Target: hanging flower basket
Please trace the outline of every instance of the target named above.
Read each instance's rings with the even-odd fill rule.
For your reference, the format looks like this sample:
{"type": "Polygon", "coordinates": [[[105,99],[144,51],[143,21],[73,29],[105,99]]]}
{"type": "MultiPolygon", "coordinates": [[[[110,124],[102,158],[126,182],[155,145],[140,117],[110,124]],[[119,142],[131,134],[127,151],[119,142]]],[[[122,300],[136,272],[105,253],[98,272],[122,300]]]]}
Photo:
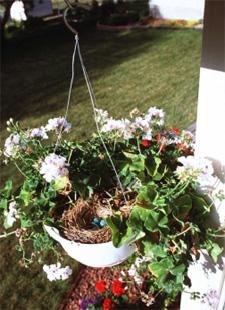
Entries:
{"type": "MultiPolygon", "coordinates": [[[[200,249],[207,249],[215,263],[223,250],[214,237],[224,235],[224,228],[220,227],[213,228],[206,223],[211,211],[212,203],[205,195],[208,189],[212,192],[215,181],[212,164],[208,159],[193,157],[194,146],[192,133],[185,131],[181,131],[177,128],[167,128],[164,123],[164,111],[151,106],[145,115],[135,109],[127,119],[112,119],[106,111],[95,109],[95,117],[99,135],[95,135],[86,141],[80,143],[57,138],[69,132],[73,126],[62,117],[49,120],[46,125],[38,128],[24,130],[12,120],[8,121],[9,136],[6,140],[3,152],[7,163],[14,163],[24,177],[24,182],[17,191],[13,191],[12,181],[8,181],[1,193],[0,204],[6,232],[3,236],[15,234],[19,244],[17,248],[23,253],[24,264],[28,264],[49,250],[59,257],[61,245],[68,255],[85,265],[96,267],[107,267],[119,264],[129,259],[125,281],[135,281],[142,291],[144,282],[150,283],[151,294],[145,289],[142,294],[147,303],[158,301],[158,291],[162,292],[160,298],[165,305],[175,300],[189,280],[187,272],[189,263],[200,256],[200,249]],[[30,256],[26,256],[26,245],[32,243],[34,247],[30,256]],[[53,140],[56,134],[56,143],[48,142],[53,140]],[[198,190],[200,183],[202,190],[198,190]]],[[[72,271],[67,267],[63,268],[58,264],[43,267],[50,280],[67,278],[72,271]]],[[[215,190],[215,197],[219,198],[224,194],[215,190]]]]}
{"type": "MultiPolygon", "coordinates": [[[[122,276],[127,283],[135,282],[139,287],[143,299],[148,306],[160,299],[160,303],[166,307],[183,291],[184,285],[190,285],[187,268],[195,256],[198,261],[201,249],[206,249],[216,263],[223,250],[217,242],[216,236],[224,237],[224,227],[210,227],[208,221],[213,203],[205,195],[209,193],[213,199],[224,199],[224,193],[216,191],[213,164],[207,159],[194,157],[194,146],[192,133],[176,128],[165,127],[163,110],[151,106],[145,114],[135,108],[126,119],[116,119],[109,117],[108,112],[97,108],[93,91],[85,68],[76,35],[73,59],[73,69],[75,54],[77,49],[90,96],[97,132],[92,137],[80,143],[63,139],[64,135],[70,131],[72,126],[66,119],[68,111],[74,76],[73,70],[65,117],[52,118],[42,127],[30,129],[22,129],[19,124],[11,119],[7,123],[10,136],[6,139],[3,151],[5,164],[14,164],[23,176],[24,180],[21,186],[15,189],[11,180],[7,181],[0,195],[0,213],[5,231],[0,237],[15,235],[18,241],[17,249],[22,253],[22,262],[27,265],[37,259],[40,263],[50,250],[61,261],[61,245],[69,256],[86,265],[96,267],[114,266],[130,258],[126,265],[127,272],[122,276]]],[[[60,262],[43,267],[50,281],[67,278],[72,272],[69,267],[61,268],[60,262]]]]}

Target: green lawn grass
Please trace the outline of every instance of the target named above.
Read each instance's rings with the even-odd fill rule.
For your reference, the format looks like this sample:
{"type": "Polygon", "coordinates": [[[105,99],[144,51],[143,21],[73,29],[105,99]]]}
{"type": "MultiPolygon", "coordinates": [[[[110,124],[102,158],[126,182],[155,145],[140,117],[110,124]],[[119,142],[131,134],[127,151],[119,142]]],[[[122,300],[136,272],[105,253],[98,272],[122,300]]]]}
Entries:
{"type": "MultiPolygon", "coordinates": [[[[115,117],[126,117],[129,111],[136,107],[145,112],[150,106],[161,107],[167,112],[167,125],[184,128],[194,121],[196,117],[196,111],[201,43],[201,32],[193,30],[158,30],[154,29],[136,30],[121,32],[99,32],[93,29],[80,32],[80,39],[81,48],[86,66],[91,78],[97,99],[98,106],[109,111],[115,117]]],[[[2,121],[1,136],[3,141],[6,136],[5,121],[10,117],[17,119],[25,126],[38,126],[44,123],[51,117],[55,117],[64,114],[70,77],[71,57],[74,42],[73,37],[62,26],[58,26],[53,29],[38,33],[33,37],[21,40],[17,38],[8,42],[5,46],[3,53],[2,80],[2,121]]],[[[33,310],[56,309],[64,293],[69,287],[69,283],[48,283],[40,269],[36,266],[30,270],[25,270],[18,266],[19,255],[13,249],[14,244],[12,240],[0,240],[0,275],[1,279],[0,288],[0,308],[6,310],[33,310]]],[[[69,119],[73,124],[74,128],[70,135],[70,139],[83,139],[89,136],[94,127],[90,102],[80,68],[76,62],[76,81],[72,95],[69,119]]],[[[15,180],[18,180],[17,174],[6,167],[1,168],[1,184],[11,174],[15,180]]],[[[67,260],[71,264],[72,260],[67,260]]]]}

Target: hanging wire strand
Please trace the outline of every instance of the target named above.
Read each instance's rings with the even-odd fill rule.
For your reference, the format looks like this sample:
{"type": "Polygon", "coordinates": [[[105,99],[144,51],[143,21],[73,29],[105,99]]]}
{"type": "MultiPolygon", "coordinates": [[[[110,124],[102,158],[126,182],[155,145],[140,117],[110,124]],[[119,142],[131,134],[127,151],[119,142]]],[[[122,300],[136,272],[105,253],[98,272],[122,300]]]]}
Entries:
{"type": "MultiPolygon", "coordinates": [[[[78,43],[78,35],[76,35],[75,38],[75,42],[73,54],[72,56],[71,75],[70,85],[69,88],[67,101],[66,108],[64,116],[65,120],[67,120],[68,113],[71,100],[71,95],[74,81],[75,73],[75,60],[78,43]]],[[[59,145],[61,138],[62,138],[63,124],[62,125],[59,130],[59,132],[55,146],[54,150],[54,154],[55,153],[59,145]]]]}
{"type": "MultiPolygon", "coordinates": [[[[101,134],[101,129],[100,131],[99,125],[97,121],[97,115],[96,113],[97,103],[95,95],[86,69],[83,60],[80,48],[79,41],[78,33],[69,23],[67,17],[68,19],[68,14],[69,10],[73,8],[73,7],[70,2],[71,1],[65,0],[66,3],[68,7],[66,8],[64,12],[63,17],[65,24],[70,31],[74,34],[75,34],[75,44],[72,59],[72,72],[67,102],[65,114],[65,119],[67,119],[71,98],[72,89],[74,81],[74,68],[76,52],[77,50],[84,77],[88,90],[91,101],[92,109],[93,109],[94,119],[98,135],[104,148],[114,172],[119,186],[123,196],[125,203],[127,203],[127,201],[122,184],[121,182],[114,163],[107,147],[101,134]]],[[[54,151],[55,152],[60,142],[62,134],[63,129],[63,125],[62,125],[57,139],[54,151]]]]}
{"type": "Polygon", "coordinates": [[[86,83],[90,97],[91,101],[92,109],[93,109],[94,119],[97,131],[100,139],[107,155],[109,159],[111,165],[113,169],[118,182],[118,184],[123,195],[124,200],[127,204],[127,202],[123,187],[118,174],[114,163],[106,145],[103,138],[101,134],[101,129],[100,131],[99,125],[97,121],[97,117],[96,110],[97,106],[96,99],[88,74],[85,67],[80,49],[80,46],[78,41],[77,49],[82,69],[86,83]]]}

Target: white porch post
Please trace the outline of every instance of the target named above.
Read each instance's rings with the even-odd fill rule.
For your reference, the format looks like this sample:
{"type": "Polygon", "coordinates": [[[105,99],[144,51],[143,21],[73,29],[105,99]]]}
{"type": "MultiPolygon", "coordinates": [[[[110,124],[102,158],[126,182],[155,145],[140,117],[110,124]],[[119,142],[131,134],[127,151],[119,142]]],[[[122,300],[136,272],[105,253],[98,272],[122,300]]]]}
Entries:
{"type": "MultiPolygon", "coordinates": [[[[196,155],[206,157],[213,160],[215,170],[218,181],[217,188],[225,191],[225,0],[205,0],[205,8],[203,38],[202,59],[200,72],[199,93],[196,138],[196,155]]],[[[181,310],[225,310],[225,253],[219,264],[214,265],[208,256],[204,253],[199,261],[189,267],[189,275],[192,281],[192,286],[188,291],[199,291],[203,294],[209,294],[205,304],[198,300],[191,300],[190,295],[185,293],[182,294],[181,306],[181,310]],[[216,301],[218,296],[219,302],[216,301]]],[[[215,209],[211,219],[214,224],[225,225],[225,199],[215,204],[215,209]]],[[[224,241],[220,244],[225,246],[224,241]]]]}

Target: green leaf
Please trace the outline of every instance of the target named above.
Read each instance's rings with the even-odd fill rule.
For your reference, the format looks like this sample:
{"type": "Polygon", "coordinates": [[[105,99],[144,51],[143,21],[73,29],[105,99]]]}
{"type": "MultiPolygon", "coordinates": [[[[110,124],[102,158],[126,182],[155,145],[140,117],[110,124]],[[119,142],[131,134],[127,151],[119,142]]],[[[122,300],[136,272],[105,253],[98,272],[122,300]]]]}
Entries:
{"type": "Polygon", "coordinates": [[[6,210],[7,208],[8,200],[6,199],[1,199],[0,202],[0,209],[6,210]]]}
{"type": "Polygon", "coordinates": [[[185,270],[185,268],[186,268],[184,264],[181,264],[179,265],[174,268],[170,270],[170,272],[172,275],[179,276],[179,274],[183,274],[185,270]]]}
{"type": "Polygon", "coordinates": [[[160,165],[161,163],[161,159],[157,157],[148,157],[146,160],[146,167],[148,174],[152,177],[156,176],[157,173],[160,165]]]}
{"type": "Polygon", "coordinates": [[[126,234],[127,227],[125,222],[121,214],[120,213],[116,213],[116,214],[106,219],[107,225],[111,228],[112,232],[112,240],[113,244],[115,247],[119,247],[121,245],[121,241],[122,239],[126,234]]]}
{"type": "Polygon", "coordinates": [[[207,212],[207,214],[210,210],[210,206],[211,206],[209,202],[207,202],[205,198],[199,194],[195,193],[195,194],[192,193],[191,195],[193,206],[198,213],[203,213],[207,212]]]}
{"type": "Polygon", "coordinates": [[[167,256],[167,247],[165,247],[162,245],[152,243],[149,241],[143,241],[145,255],[150,257],[151,258],[159,258],[157,257],[163,258],[167,256]]]}
{"type": "Polygon", "coordinates": [[[165,278],[165,277],[170,271],[174,266],[172,261],[173,260],[169,258],[165,258],[158,262],[154,262],[150,263],[148,267],[149,267],[150,272],[157,278],[165,278]]]}
{"type": "Polygon", "coordinates": [[[64,189],[68,183],[68,177],[64,176],[65,177],[60,177],[54,182],[53,187],[56,191],[64,189]]]}
{"type": "Polygon", "coordinates": [[[138,203],[147,207],[153,206],[151,205],[155,203],[153,202],[157,199],[158,195],[157,190],[156,192],[155,185],[153,184],[148,184],[150,185],[143,186],[140,188],[139,193],[137,197],[137,201],[138,203]]]}
{"type": "Polygon", "coordinates": [[[28,206],[32,199],[32,196],[33,192],[30,192],[22,188],[20,192],[19,197],[23,202],[25,206],[28,206]]]}
{"type": "Polygon", "coordinates": [[[147,217],[144,224],[145,228],[152,232],[155,232],[160,230],[160,228],[165,228],[167,229],[168,218],[164,215],[162,213],[156,212],[152,210],[151,209],[147,217]]]}
{"type": "Polygon", "coordinates": [[[124,155],[132,162],[129,165],[129,170],[132,172],[143,172],[145,169],[145,161],[146,157],[144,155],[140,154],[133,154],[125,152],[124,151],[124,155]]]}
{"type": "Polygon", "coordinates": [[[32,226],[32,221],[31,220],[26,218],[25,216],[21,216],[20,219],[21,224],[21,228],[27,228],[32,226]]]}
{"type": "Polygon", "coordinates": [[[142,208],[138,207],[134,207],[131,212],[128,223],[129,226],[132,227],[137,230],[142,231],[143,231],[143,225],[145,220],[149,213],[149,210],[142,208]]]}
{"type": "Polygon", "coordinates": [[[186,194],[182,196],[181,196],[176,199],[174,203],[176,207],[176,215],[178,218],[182,217],[187,214],[189,213],[192,208],[192,200],[190,196],[191,195],[186,194]]]}
{"type": "Polygon", "coordinates": [[[9,181],[6,181],[5,186],[1,191],[1,195],[2,195],[6,198],[10,198],[12,192],[13,186],[13,184],[11,180],[7,180],[9,181]]]}
{"type": "Polygon", "coordinates": [[[213,243],[212,241],[211,246],[210,254],[213,259],[214,262],[217,263],[219,255],[222,253],[224,249],[217,244],[218,243],[213,243]]]}

